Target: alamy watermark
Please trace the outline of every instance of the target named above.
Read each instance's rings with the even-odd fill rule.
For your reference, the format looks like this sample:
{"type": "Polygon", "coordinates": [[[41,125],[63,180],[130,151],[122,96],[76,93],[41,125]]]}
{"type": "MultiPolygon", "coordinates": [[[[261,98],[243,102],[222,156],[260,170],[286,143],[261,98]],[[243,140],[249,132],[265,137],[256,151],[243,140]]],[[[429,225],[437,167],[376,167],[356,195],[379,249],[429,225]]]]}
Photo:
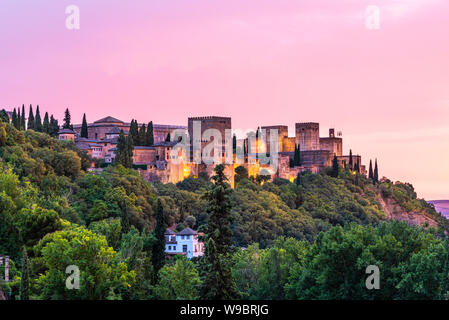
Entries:
{"type": "Polygon", "coordinates": [[[367,289],[369,290],[376,289],[380,289],[380,271],[378,266],[374,265],[369,265],[366,269],[365,273],[370,275],[366,278],[365,284],[367,289]]]}
{"type": "Polygon", "coordinates": [[[74,265],[70,265],[66,268],[65,273],[70,275],[66,278],[66,288],[70,290],[76,289],[80,289],[80,271],[78,266],[74,265]]]}

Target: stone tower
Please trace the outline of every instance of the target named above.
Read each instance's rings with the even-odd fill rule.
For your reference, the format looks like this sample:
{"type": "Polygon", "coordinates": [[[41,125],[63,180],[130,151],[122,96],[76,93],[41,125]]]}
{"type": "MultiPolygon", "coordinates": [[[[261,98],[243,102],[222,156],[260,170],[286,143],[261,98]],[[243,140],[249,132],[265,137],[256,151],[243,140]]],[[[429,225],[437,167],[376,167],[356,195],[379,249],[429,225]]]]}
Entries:
{"type": "Polygon", "coordinates": [[[306,122],[308,123],[296,123],[295,126],[296,140],[296,144],[300,144],[300,151],[306,151],[319,150],[320,148],[319,127],[319,123],[306,122]]]}
{"type": "Polygon", "coordinates": [[[227,142],[225,132],[226,129],[231,129],[231,117],[206,116],[204,117],[188,117],[188,131],[190,139],[191,148],[192,156],[193,158],[193,146],[194,142],[201,144],[201,152],[206,145],[211,142],[201,139],[203,134],[207,129],[215,129],[219,131],[221,135],[222,139],[222,157],[225,153],[225,147],[227,142]],[[195,137],[194,130],[194,122],[199,122],[201,126],[201,136],[195,137]]]}

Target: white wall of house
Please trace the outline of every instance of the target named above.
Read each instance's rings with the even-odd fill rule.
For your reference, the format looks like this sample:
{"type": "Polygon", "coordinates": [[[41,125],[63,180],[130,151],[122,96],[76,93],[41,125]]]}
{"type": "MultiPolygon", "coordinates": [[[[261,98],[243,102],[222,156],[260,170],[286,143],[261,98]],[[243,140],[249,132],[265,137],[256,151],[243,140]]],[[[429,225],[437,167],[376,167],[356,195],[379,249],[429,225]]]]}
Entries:
{"type": "Polygon", "coordinates": [[[176,254],[185,254],[188,259],[194,257],[203,256],[203,243],[198,241],[198,235],[173,235],[170,237],[175,237],[177,244],[171,243],[166,243],[165,250],[166,253],[176,254]]]}

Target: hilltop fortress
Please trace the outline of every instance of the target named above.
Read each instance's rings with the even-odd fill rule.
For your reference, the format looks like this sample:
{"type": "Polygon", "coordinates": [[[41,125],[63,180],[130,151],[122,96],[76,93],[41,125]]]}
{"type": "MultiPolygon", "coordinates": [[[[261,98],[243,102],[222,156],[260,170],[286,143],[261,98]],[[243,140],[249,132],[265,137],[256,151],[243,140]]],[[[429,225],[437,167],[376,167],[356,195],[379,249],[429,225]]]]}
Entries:
{"type": "MultiPolygon", "coordinates": [[[[231,135],[232,126],[230,117],[207,116],[207,117],[189,117],[187,126],[159,125],[153,124],[154,142],[153,146],[135,146],[133,153],[133,163],[145,180],[177,183],[190,176],[197,177],[201,171],[211,175],[217,163],[207,163],[201,160],[201,155],[212,150],[210,154],[225,164],[225,173],[233,186],[235,167],[242,166],[246,168],[250,176],[269,176],[269,179],[282,178],[293,181],[299,172],[309,171],[317,173],[332,165],[332,161],[336,155],[340,166],[347,167],[350,161],[350,155],[343,155],[343,140],[340,133],[336,135],[333,128],[329,129],[328,137],[319,137],[319,123],[309,122],[295,124],[295,137],[288,137],[288,127],[284,125],[263,126],[254,133],[250,133],[245,139],[237,139],[231,135]],[[211,146],[214,139],[209,133],[214,131],[217,137],[221,137],[220,146],[215,149],[211,146]],[[296,148],[299,148],[300,163],[292,164],[296,148]],[[262,162],[262,156],[268,156],[277,161],[268,163],[262,162]],[[186,149],[178,148],[183,138],[186,143],[186,149]],[[167,137],[171,137],[171,141],[167,141],[167,137]]],[[[103,160],[106,164],[114,162],[118,137],[122,129],[126,136],[130,128],[130,124],[109,116],[88,124],[88,138],[80,138],[81,125],[74,125],[74,131],[65,129],[60,131],[59,138],[73,140],[78,147],[86,151],[94,158],[103,160]]],[[[362,164],[360,155],[352,155],[353,167],[357,166],[362,174],[366,174],[366,169],[362,164]]]]}

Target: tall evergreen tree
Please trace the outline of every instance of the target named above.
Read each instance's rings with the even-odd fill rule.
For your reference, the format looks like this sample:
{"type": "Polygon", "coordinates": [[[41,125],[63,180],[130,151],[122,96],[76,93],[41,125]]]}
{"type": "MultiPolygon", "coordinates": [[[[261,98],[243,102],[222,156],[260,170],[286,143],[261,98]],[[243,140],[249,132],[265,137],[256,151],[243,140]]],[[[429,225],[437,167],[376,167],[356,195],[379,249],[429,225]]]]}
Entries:
{"type": "Polygon", "coordinates": [[[294,162],[294,166],[299,166],[301,165],[300,154],[300,147],[299,145],[295,145],[294,157],[293,164],[294,162]]]}
{"type": "Polygon", "coordinates": [[[139,132],[139,140],[137,145],[144,146],[146,145],[146,128],[145,124],[142,124],[140,129],[139,132]]]}
{"type": "Polygon", "coordinates": [[[33,112],[32,105],[30,105],[29,112],[28,120],[27,125],[27,129],[30,129],[34,130],[35,121],[33,112]]]}
{"type": "Polygon", "coordinates": [[[37,105],[36,111],[35,122],[35,126],[34,126],[36,131],[41,132],[42,132],[42,123],[40,114],[39,105],[37,105]]]}
{"type": "Polygon", "coordinates": [[[350,149],[349,160],[349,169],[352,170],[353,170],[353,162],[352,149],[350,149]]]}
{"type": "Polygon", "coordinates": [[[83,116],[82,125],[80,135],[83,138],[88,138],[88,128],[86,119],[86,115],[84,112],[83,116]]]}
{"type": "Polygon", "coordinates": [[[22,107],[21,118],[21,127],[24,131],[26,129],[25,118],[25,108],[23,103],[22,107]]]}
{"type": "Polygon", "coordinates": [[[127,158],[128,154],[127,147],[127,141],[125,136],[123,130],[121,130],[118,138],[116,155],[114,160],[116,164],[120,164],[124,166],[125,167],[127,167],[127,158]]]}
{"type": "Polygon", "coordinates": [[[373,173],[372,160],[370,159],[369,169],[369,173],[368,178],[372,180],[373,180],[373,173]]]}
{"type": "Polygon", "coordinates": [[[377,159],[375,159],[375,164],[373,176],[373,181],[374,183],[378,183],[379,179],[378,181],[378,170],[377,159]]]}
{"type": "Polygon", "coordinates": [[[139,137],[138,128],[137,120],[134,120],[134,118],[131,122],[129,131],[128,136],[129,138],[129,135],[132,139],[134,144],[135,143],[138,142],[139,137]]]}
{"type": "Polygon", "coordinates": [[[71,123],[71,116],[70,112],[68,108],[66,108],[65,113],[63,127],[63,129],[69,129],[73,130],[73,127],[71,123]]]}
{"type": "Polygon", "coordinates": [[[51,115],[50,118],[49,133],[51,136],[55,136],[57,135],[59,131],[59,127],[58,120],[53,117],[55,116],[51,115]]]}
{"type": "Polygon", "coordinates": [[[152,146],[154,143],[153,124],[151,120],[148,124],[147,128],[146,137],[146,145],[148,146],[152,146]]]}
{"type": "Polygon", "coordinates": [[[47,111],[44,116],[43,124],[42,127],[42,131],[45,133],[49,134],[50,132],[50,125],[48,113],[47,111]]]}
{"type": "Polygon", "coordinates": [[[25,247],[23,250],[22,267],[22,274],[19,293],[20,295],[20,300],[29,300],[30,275],[30,270],[29,261],[25,247]]]}
{"type": "Polygon", "coordinates": [[[215,175],[211,178],[214,183],[213,187],[206,193],[205,197],[207,201],[206,211],[209,215],[208,222],[206,228],[206,235],[205,254],[201,263],[201,277],[203,281],[200,294],[202,299],[206,299],[219,300],[236,298],[236,290],[231,268],[231,247],[232,243],[231,239],[232,235],[231,226],[231,204],[230,195],[232,190],[227,182],[227,178],[224,173],[224,165],[220,164],[215,167],[215,175]]]}
{"type": "Polygon", "coordinates": [[[165,264],[165,232],[168,226],[167,218],[164,212],[163,206],[160,198],[158,198],[156,204],[156,224],[155,228],[154,233],[156,240],[153,245],[152,250],[152,263],[154,271],[153,284],[157,283],[158,279],[159,271],[165,264]]]}
{"type": "Polygon", "coordinates": [[[171,140],[170,131],[167,135],[166,139],[165,140],[166,142],[170,142],[171,140]]]}
{"type": "Polygon", "coordinates": [[[332,176],[336,178],[338,177],[339,170],[339,166],[337,157],[335,154],[332,162],[332,176]]]}
{"type": "MultiPolygon", "coordinates": [[[[134,144],[133,139],[132,137],[128,135],[127,139],[126,137],[127,156],[127,166],[125,167],[132,168],[133,162],[133,154],[134,144]]],[[[137,126],[137,121],[136,124],[137,126]]]]}
{"type": "Polygon", "coordinates": [[[16,128],[19,130],[23,129],[21,127],[21,117],[20,108],[18,108],[17,111],[17,121],[16,119],[17,123],[16,128]]]}
{"type": "Polygon", "coordinates": [[[14,107],[13,113],[11,119],[12,124],[16,129],[17,127],[17,113],[15,108],[14,107]]]}

